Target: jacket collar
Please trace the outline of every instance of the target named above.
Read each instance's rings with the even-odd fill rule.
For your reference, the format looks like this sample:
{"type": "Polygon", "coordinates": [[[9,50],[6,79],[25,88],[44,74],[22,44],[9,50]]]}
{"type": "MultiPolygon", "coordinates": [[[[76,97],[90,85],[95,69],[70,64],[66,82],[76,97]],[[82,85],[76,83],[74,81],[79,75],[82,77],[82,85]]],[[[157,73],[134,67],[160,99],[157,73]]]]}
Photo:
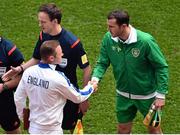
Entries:
{"type": "Polygon", "coordinates": [[[117,42],[119,41],[123,43],[129,44],[137,42],[137,32],[135,28],[130,25],[129,24],[130,29],[130,33],[128,39],[126,41],[122,41],[119,37],[112,37],[111,35],[112,41],[113,39],[116,43],[117,42]]]}

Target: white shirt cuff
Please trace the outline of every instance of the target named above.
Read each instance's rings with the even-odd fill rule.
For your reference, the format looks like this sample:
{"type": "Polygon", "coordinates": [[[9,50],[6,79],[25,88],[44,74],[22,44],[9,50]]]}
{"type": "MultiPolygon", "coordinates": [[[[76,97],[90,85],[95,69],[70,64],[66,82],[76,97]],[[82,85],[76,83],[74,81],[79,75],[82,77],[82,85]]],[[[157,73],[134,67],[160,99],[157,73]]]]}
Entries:
{"type": "Polygon", "coordinates": [[[96,81],[98,83],[99,82],[99,78],[95,77],[93,77],[92,76],[91,81],[96,81]]]}
{"type": "Polygon", "coordinates": [[[165,94],[163,94],[156,92],[156,98],[165,99],[165,94]]]}

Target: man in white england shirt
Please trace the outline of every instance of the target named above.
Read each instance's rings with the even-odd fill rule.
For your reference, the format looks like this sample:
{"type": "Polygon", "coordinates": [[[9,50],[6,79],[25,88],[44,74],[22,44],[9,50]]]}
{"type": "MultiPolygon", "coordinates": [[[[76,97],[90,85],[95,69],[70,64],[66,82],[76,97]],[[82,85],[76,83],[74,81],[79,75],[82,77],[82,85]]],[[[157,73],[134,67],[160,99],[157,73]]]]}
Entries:
{"type": "Polygon", "coordinates": [[[63,116],[63,108],[65,104],[67,99],[68,99],[76,103],[84,102],[94,91],[97,87],[97,84],[89,82],[87,86],[86,86],[81,90],[74,87],[62,72],[55,70],[56,64],[60,63],[63,55],[62,50],[60,46],[58,41],[54,40],[44,42],[40,49],[41,61],[40,63],[29,68],[24,71],[22,78],[19,84],[15,93],[15,101],[18,115],[22,120],[23,114],[23,109],[26,105],[26,98],[29,97],[29,103],[30,115],[29,120],[30,122],[29,133],[34,134],[62,134],[63,132],[61,127],[63,116]]]}

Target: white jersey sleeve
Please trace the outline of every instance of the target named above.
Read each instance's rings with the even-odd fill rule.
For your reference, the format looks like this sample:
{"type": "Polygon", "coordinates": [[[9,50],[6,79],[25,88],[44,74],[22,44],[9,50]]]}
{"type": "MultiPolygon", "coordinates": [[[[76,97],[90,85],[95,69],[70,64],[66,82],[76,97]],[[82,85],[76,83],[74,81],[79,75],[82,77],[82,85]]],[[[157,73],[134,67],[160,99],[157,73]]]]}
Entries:
{"type": "Polygon", "coordinates": [[[27,96],[26,91],[25,85],[26,87],[25,82],[25,80],[23,78],[26,78],[24,74],[23,75],[23,76],[22,79],[21,79],[19,84],[14,95],[15,105],[16,105],[17,113],[20,119],[22,120],[23,118],[23,108],[27,107],[26,106],[26,100],[27,96]]]}
{"type": "Polygon", "coordinates": [[[58,89],[59,93],[65,97],[66,98],[74,102],[75,103],[79,103],[84,101],[89,98],[89,96],[93,93],[94,89],[92,85],[89,84],[87,85],[82,89],[78,89],[75,87],[73,85],[66,76],[62,73],[59,74],[61,75],[59,79],[61,80],[58,81],[57,79],[57,83],[60,85],[58,85],[58,89]]]}

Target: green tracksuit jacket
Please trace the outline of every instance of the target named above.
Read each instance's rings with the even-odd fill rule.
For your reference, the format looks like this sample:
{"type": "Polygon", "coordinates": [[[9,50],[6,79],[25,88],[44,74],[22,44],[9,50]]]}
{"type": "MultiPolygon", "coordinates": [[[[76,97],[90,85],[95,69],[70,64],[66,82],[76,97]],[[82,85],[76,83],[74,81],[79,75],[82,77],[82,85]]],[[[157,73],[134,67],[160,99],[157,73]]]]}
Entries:
{"type": "Polygon", "coordinates": [[[105,72],[109,65],[111,64],[113,68],[113,72],[116,82],[116,89],[119,91],[128,93],[136,95],[147,95],[157,91],[158,93],[165,94],[167,93],[168,81],[168,66],[164,57],[158,45],[152,36],[139,30],[136,30],[137,36],[137,41],[133,43],[129,44],[124,43],[119,41],[117,42],[112,39],[110,32],[107,32],[103,38],[99,57],[96,65],[93,72],[92,77],[96,77],[102,79],[105,72]]]}

